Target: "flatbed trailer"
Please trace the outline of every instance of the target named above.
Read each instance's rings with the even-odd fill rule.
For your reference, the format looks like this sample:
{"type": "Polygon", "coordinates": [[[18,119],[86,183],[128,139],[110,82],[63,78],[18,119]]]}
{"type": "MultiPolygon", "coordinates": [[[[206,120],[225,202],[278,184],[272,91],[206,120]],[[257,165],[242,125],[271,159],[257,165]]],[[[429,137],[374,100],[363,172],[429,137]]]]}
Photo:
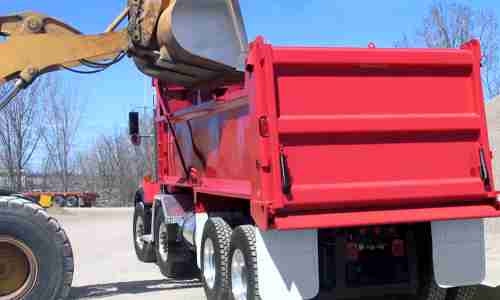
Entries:
{"type": "Polygon", "coordinates": [[[47,208],[51,207],[56,204],[62,207],[90,207],[95,206],[96,202],[99,197],[98,193],[84,192],[29,192],[27,193],[23,193],[24,196],[35,199],[42,207],[47,208]]]}
{"type": "MultiPolygon", "coordinates": [[[[405,299],[471,299],[474,285],[485,284],[486,277],[498,284],[498,274],[486,274],[491,268],[490,254],[485,249],[485,218],[500,217],[500,212],[492,173],[492,154],[488,139],[480,72],[481,51],[479,42],[474,40],[457,49],[417,49],[333,48],[279,47],[267,43],[260,37],[250,45],[245,64],[245,78],[234,84],[216,82],[194,89],[182,88],[160,79],[154,81],[156,92],[156,173],[153,179],[145,180],[135,199],[134,238],[138,259],[147,262],[156,261],[165,276],[181,276],[191,270],[200,269],[208,299],[331,299],[352,299],[364,296],[398,296],[405,299]],[[468,264],[462,263],[465,257],[472,261],[468,264]]],[[[137,114],[131,113],[131,136],[137,137],[137,114]]]]}

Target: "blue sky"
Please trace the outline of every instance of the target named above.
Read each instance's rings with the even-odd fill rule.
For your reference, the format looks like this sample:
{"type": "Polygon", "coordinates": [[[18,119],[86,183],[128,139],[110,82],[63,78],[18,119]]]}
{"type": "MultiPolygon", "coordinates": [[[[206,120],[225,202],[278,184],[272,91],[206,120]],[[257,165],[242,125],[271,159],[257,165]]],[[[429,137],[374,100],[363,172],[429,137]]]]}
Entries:
{"type": "MultiPolygon", "coordinates": [[[[311,0],[307,1],[291,0],[240,0],[250,40],[261,34],[271,43],[283,45],[351,46],[366,47],[372,41],[379,47],[389,47],[405,33],[411,34],[420,23],[425,12],[433,0],[395,0],[361,1],[311,0]]],[[[76,87],[86,103],[80,140],[82,149],[91,144],[94,138],[103,133],[112,132],[117,128],[126,126],[128,111],[143,104],[145,100],[151,103],[152,91],[149,80],[136,70],[132,62],[127,60],[107,71],[98,75],[83,76],[61,73],[62,77],[76,87]]],[[[45,1],[23,0],[8,1],[4,0],[1,7],[1,15],[30,10],[41,12],[61,19],[86,33],[97,33],[103,31],[109,23],[122,9],[127,0],[45,1]]],[[[477,8],[492,8],[500,17],[500,0],[464,0],[459,2],[465,3],[477,8]]]]}

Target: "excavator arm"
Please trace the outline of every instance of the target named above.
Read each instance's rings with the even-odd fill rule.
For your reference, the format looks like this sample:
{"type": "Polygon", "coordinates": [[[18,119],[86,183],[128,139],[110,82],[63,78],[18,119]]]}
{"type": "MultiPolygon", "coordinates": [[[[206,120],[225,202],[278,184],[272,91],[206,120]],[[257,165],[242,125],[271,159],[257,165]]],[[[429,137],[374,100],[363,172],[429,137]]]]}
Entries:
{"type": "Polygon", "coordinates": [[[3,17],[0,17],[0,35],[7,39],[0,43],[0,85],[13,80],[15,81],[13,89],[0,104],[0,110],[6,106],[17,94],[21,90],[27,87],[39,76],[46,73],[63,69],[69,69],[83,64],[99,70],[105,68],[117,60],[121,55],[127,51],[129,43],[128,34],[126,30],[115,32],[113,31],[128,14],[128,7],[113,21],[104,34],[96,35],[83,35],[76,29],[58,20],[39,13],[25,13],[3,17]]]}

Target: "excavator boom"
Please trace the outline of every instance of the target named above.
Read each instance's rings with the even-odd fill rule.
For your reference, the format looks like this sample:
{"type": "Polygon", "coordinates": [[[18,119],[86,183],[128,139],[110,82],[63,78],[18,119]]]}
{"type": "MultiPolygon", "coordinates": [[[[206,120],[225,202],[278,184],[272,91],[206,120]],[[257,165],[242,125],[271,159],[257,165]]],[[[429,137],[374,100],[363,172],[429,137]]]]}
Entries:
{"type": "Polygon", "coordinates": [[[247,48],[247,40],[238,0],[129,0],[125,8],[102,35],[84,35],[78,30],[56,19],[42,14],[30,12],[2,17],[0,15],[0,36],[6,37],[6,41],[0,42],[0,85],[8,81],[15,80],[14,88],[4,101],[0,101],[0,111],[22,90],[42,74],[63,69],[81,72],[72,68],[82,65],[95,69],[89,73],[100,71],[119,61],[126,53],[133,58],[139,70],[149,76],[177,85],[193,89],[207,83],[220,82],[241,82],[243,78],[243,66],[247,48]],[[128,17],[129,22],[126,30],[114,31],[123,20],[128,17]]]}
{"type": "MultiPolygon", "coordinates": [[[[127,31],[114,32],[110,30],[106,33],[98,35],[83,35],[77,30],[62,22],[39,13],[24,13],[0,18],[0,34],[8,38],[5,42],[0,44],[0,80],[7,81],[19,77],[28,82],[32,79],[28,75],[37,75],[67,67],[79,66],[83,60],[99,60],[108,59],[127,50],[128,44],[127,31]]],[[[122,13],[112,24],[112,30],[117,22],[125,18],[126,14],[122,13]]]]}
{"type": "Polygon", "coordinates": [[[63,69],[67,69],[87,63],[98,70],[104,69],[108,64],[96,62],[119,57],[128,49],[128,38],[127,31],[112,32],[116,27],[128,14],[128,7],[110,26],[107,33],[96,35],[83,35],[76,29],[58,20],[42,14],[29,12],[0,18],[0,35],[6,37],[6,41],[0,43],[0,85],[8,81],[15,80],[14,88],[0,104],[0,110],[6,107],[18,92],[29,85],[39,76],[46,73],[63,69]]]}

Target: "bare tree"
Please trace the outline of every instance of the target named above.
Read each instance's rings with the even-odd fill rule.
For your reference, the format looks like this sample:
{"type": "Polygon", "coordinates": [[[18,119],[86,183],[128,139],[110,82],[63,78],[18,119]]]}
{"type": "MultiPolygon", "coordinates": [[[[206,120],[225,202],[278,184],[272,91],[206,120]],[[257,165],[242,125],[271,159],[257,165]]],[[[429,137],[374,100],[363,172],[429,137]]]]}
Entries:
{"type": "MultiPolygon", "coordinates": [[[[100,199],[107,202],[102,204],[113,206],[127,206],[133,204],[132,199],[142,180],[145,175],[150,175],[151,169],[149,165],[152,159],[152,149],[144,147],[139,147],[133,146],[130,142],[129,137],[126,131],[118,129],[114,133],[100,136],[92,147],[78,156],[78,174],[80,181],[84,183],[84,190],[97,192],[101,195],[100,199]]],[[[144,132],[149,132],[151,128],[152,122],[151,116],[144,117],[144,132]]]]}
{"type": "Polygon", "coordinates": [[[47,155],[51,168],[59,179],[63,191],[69,191],[71,183],[70,179],[72,171],[75,151],[75,145],[78,132],[80,128],[83,105],[82,102],[75,93],[56,78],[52,77],[49,85],[47,89],[48,96],[47,101],[44,106],[44,113],[46,120],[42,128],[42,136],[47,151],[47,155]]]}
{"type": "MultiPolygon", "coordinates": [[[[24,176],[38,146],[41,137],[40,132],[40,103],[45,100],[45,88],[48,82],[43,79],[39,79],[32,84],[29,88],[18,95],[14,101],[9,104],[4,110],[0,112],[0,164],[6,171],[8,175],[9,188],[18,191],[23,191],[24,176]]],[[[3,87],[0,91],[0,96],[6,94],[8,88],[3,87]]]]}
{"type": "Polygon", "coordinates": [[[396,42],[396,47],[425,46],[431,48],[458,48],[464,43],[472,39],[476,38],[481,41],[483,57],[482,62],[482,78],[486,96],[493,97],[500,93],[500,31],[498,18],[492,10],[482,9],[475,9],[467,5],[444,0],[438,1],[431,5],[421,24],[413,37],[404,36],[402,40],[396,42]]]}

